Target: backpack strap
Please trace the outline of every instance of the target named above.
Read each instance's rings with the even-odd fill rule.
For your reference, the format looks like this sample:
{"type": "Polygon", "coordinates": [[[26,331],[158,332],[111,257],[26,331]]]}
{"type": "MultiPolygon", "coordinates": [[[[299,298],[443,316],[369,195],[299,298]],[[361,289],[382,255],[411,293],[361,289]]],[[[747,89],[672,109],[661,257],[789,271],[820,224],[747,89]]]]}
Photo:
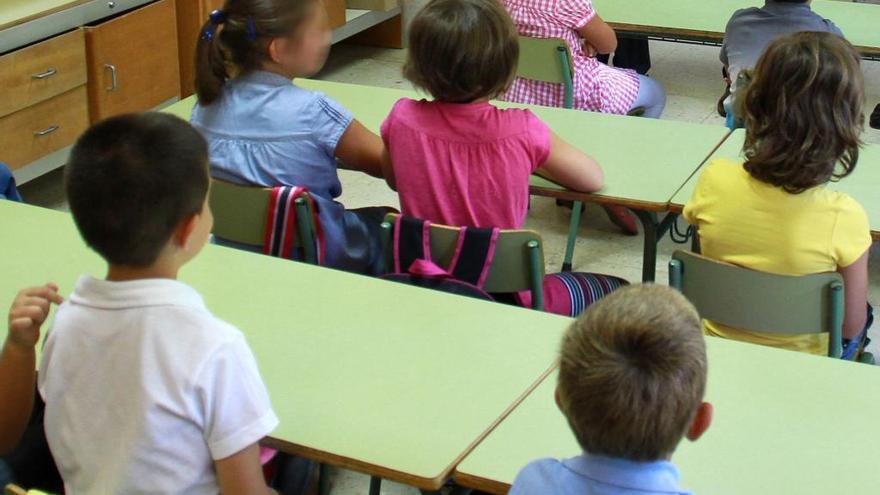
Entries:
{"type": "Polygon", "coordinates": [[[431,260],[430,241],[430,222],[401,215],[397,217],[394,227],[393,240],[394,273],[404,273],[418,260],[431,260]]]}
{"type": "Polygon", "coordinates": [[[456,249],[449,270],[455,279],[467,282],[480,288],[484,286],[487,277],[492,264],[497,246],[497,241],[501,230],[497,228],[474,228],[462,227],[460,231],[456,249]]]}
{"type": "MultiPolygon", "coordinates": [[[[305,188],[297,186],[279,186],[272,189],[267,210],[267,219],[263,250],[264,254],[292,260],[293,250],[297,234],[297,214],[295,201],[309,191],[305,188]]],[[[324,265],[326,253],[325,237],[320,221],[317,204],[311,196],[307,196],[309,208],[312,214],[312,221],[315,228],[315,236],[317,260],[319,265],[324,265]]]]}

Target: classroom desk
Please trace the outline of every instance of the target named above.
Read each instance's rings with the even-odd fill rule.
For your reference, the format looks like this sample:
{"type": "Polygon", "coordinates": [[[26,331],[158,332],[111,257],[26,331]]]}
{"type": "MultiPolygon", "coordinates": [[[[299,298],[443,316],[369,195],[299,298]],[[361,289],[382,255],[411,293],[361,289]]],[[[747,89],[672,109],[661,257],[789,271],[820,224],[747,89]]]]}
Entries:
{"type": "MultiPolygon", "coordinates": [[[[707,337],[709,371],[707,398],[715,407],[713,424],[703,437],[693,444],[684,439],[673,459],[681,471],[683,487],[698,494],[737,495],[752,493],[784,495],[865,493],[867,477],[857,474],[874,472],[880,453],[880,430],[875,427],[872,412],[880,408],[880,396],[874,392],[880,385],[880,370],[872,366],[707,337]]],[[[556,377],[555,372],[540,384],[456,469],[455,479],[460,485],[500,494],[506,492],[519,470],[531,460],[548,457],[563,458],[578,455],[580,451],[563,416],[557,410],[553,399],[556,377]]]]}
{"type": "MultiPolygon", "coordinates": [[[[657,213],[667,211],[669,199],[714,150],[729,132],[724,127],[573,111],[564,109],[522,105],[497,102],[497,106],[528,108],[548,124],[559,136],[593,156],[603,165],[607,187],[595,194],[575,193],[536,176],[532,180],[531,194],[567,199],[626,206],[634,211],[644,226],[643,280],[651,282],[654,278],[657,242],[668,230],[675,218],[670,215],[660,221],[657,213]]],[[[324,92],[352,111],[356,118],[375,133],[396,101],[405,97],[419,97],[416,92],[310,80],[297,80],[299,86],[324,92]]],[[[165,109],[187,120],[195,99],[189,98],[165,109]]]]}
{"type": "MultiPolygon", "coordinates": [[[[458,462],[553,365],[560,336],[570,319],[442,293],[210,245],[203,253],[181,272],[182,279],[199,290],[214,313],[243,330],[255,355],[281,424],[267,443],[282,450],[430,490],[438,490],[458,462]]],[[[84,247],[68,214],[0,200],[0,223],[4,231],[3,255],[0,260],[0,304],[5,309],[19,288],[54,280],[67,295],[81,272],[101,276],[105,268],[98,258],[84,247]]]]}
{"type": "MultiPolygon", "coordinates": [[[[639,36],[666,41],[678,41],[717,45],[722,42],[728,20],[737,9],[763,5],[763,0],[678,0],[656,1],[634,0],[593,0],[596,11],[621,35],[639,36]]],[[[841,29],[849,40],[860,50],[865,58],[880,59],[880,6],[835,0],[813,0],[812,7],[819,14],[834,21],[841,29]]]]}
{"type": "MultiPolygon", "coordinates": [[[[854,173],[837,183],[830,183],[828,187],[845,192],[850,195],[863,206],[868,215],[873,239],[880,242],[880,145],[874,144],[867,144],[861,151],[859,161],[854,173]]],[[[744,129],[738,129],[723,143],[706,163],[716,158],[739,158],[745,137],[744,129]]],[[[680,212],[692,195],[700,173],[696,173],[676,194],[673,198],[670,205],[672,211],[680,212]]]]}

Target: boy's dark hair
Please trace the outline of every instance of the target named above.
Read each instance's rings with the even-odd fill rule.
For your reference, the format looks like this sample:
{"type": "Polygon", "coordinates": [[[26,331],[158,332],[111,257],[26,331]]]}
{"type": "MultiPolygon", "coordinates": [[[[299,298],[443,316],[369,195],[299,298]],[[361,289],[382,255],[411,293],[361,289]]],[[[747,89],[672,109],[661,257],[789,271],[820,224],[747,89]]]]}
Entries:
{"type": "Polygon", "coordinates": [[[743,150],[746,159],[745,168],[754,178],[796,194],[825,183],[848,176],[856,167],[862,142],[860,136],[864,126],[864,81],[860,66],[860,56],[847,41],[831,33],[801,32],[779,38],[767,48],[752,74],[752,80],[741,101],[746,137],[743,150]],[[836,170],[839,162],[841,170],[836,170]]]}
{"type": "Polygon", "coordinates": [[[219,99],[226,81],[238,74],[259,69],[266,56],[269,42],[274,38],[289,36],[313,13],[313,9],[323,5],[316,0],[225,0],[222,11],[216,11],[204,25],[196,48],[195,61],[195,85],[199,103],[209,105],[219,99]]]}
{"type": "Polygon", "coordinates": [[[707,369],[705,346],[700,320],[694,307],[679,293],[671,288],[653,285],[636,285],[620,289],[590,307],[569,329],[563,339],[558,387],[560,406],[582,448],[592,454],[638,461],[655,461],[669,458],[687,431],[703,399],[707,369]]]}
{"type": "Polygon", "coordinates": [[[454,103],[469,103],[478,99],[497,97],[508,89],[515,77],[519,54],[518,33],[507,12],[497,0],[431,0],[414,18],[410,26],[408,57],[404,67],[404,76],[416,86],[430,93],[436,100],[454,103]]]}
{"type": "Polygon", "coordinates": [[[182,220],[202,211],[209,187],[207,144],[203,137],[188,123],[170,114],[156,113],[142,113],[114,117],[94,125],[81,136],[73,148],[66,170],[66,193],[77,228],[87,244],[112,265],[143,267],[153,264],[182,220]]]}

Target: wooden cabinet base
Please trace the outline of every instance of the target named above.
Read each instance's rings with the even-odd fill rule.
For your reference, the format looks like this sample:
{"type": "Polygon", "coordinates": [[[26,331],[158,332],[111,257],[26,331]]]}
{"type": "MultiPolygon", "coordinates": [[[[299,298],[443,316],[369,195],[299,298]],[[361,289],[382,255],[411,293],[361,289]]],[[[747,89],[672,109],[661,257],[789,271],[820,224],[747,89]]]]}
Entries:
{"type": "Polygon", "coordinates": [[[348,39],[344,42],[348,43],[389,48],[395,48],[400,49],[404,46],[403,42],[402,15],[398,15],[348,39]]]}
{"type": "Polygon", "coordinates": [[[88,126],[88,118],[87,95],[85,85],[68,92],[6,116],[0,119],[0,147],[3,151],[3,160],[13,169],[19,168],[49,154],[71,145],[88,126]]]}

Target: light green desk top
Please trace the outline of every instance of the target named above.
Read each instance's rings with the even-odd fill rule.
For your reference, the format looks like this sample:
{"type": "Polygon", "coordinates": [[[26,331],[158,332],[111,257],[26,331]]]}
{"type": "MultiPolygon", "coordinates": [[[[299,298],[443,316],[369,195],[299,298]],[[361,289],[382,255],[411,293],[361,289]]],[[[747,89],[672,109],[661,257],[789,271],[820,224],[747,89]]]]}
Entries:
{"type": "MultiPolygon", "coordinates": [[[[868,144],[862,150],[855,172],[837,183],[830,183],[828,187],[845,192],[853,197],[863,206],[868,214],[874,240],[880,240],[880,145],[868,144]]],[[[738,159],[741,155],[741,151],[745,137],[745,130],[738,129],[720,146],[710,159],[723,158],[738,159]]],[[[682,188],[675,196],[672,201],[673,209],[680,209],[690,199],[700,173],[696,173],[682,188]]]]}
{"type": "MultiPolygon", "coordinates": [[[[499,102],[497,106],[528,108],[548,124],[558,135],[597,159],[605,171],[606,185],[604,190],[592,196],[599,202],[622,204],[640,209],[665,211],[671,197],[728,133],[725,127],[627,117],[544,107],[511,104],[499,102]]],[[[297,85],[324,92],[352,111],[356,118],[376,133],[396,101],[403,97],[421,98],[415,92],[311,80],[298,80],[297,85]]],[[[189,98],[165,109],[183,118],[188,118],[195,100],[189,98]]],[[[562,188],[540,178],[534,178],[532,184],[563,192],[562,188]]]]}
{"type": "MultiPolygon", "coordinates": [[[[634,0],[594,0],[594,5],[599,15],[617,29],[624,32],[673,36],[677,35],[717,41],[721,41],[729,19],[736,10],[752,6],[761,6],[764,2],[760,0],[676,0],[656,1],[634,0]]],[[[813,9],[821,15],[834,21],[853,44],[865,53],[880,54],[880,6],[831,0],[813,0],[813,9]]]]}
{"type": "MultiPolygon", "coordinates": [[[[465,453],[551,367],[567,318],[489,303],[209,245],[202,254],[182,271],[182,279],[199,290],[214,313],[243,330],[254,353],[281,423],[272,436],[275,447],[428,489],[437,489],[465,453]]],[[[0,260],[0,307],[6,308],[20,287],[54,280],[69,294],[79,273],[102,275],[105,267],[80,241],[69,214],[1,201],[0,223],[3,227],[3,255],[0,260]]]]}
{"type": "Polygon", "coordinates": [[[2,0],[0,3],[0,30],[40,17],[84,3],[90,0],[2,0]]]}
{"type": "MultiPolygon", "coordinates": [[[[699,494],[727,495],[760,494],[788,495],[865,493],[866,477],[852,474],[874,472],[880,453],[880,429],[876,428],[872,411],[880,409],[880,370],[876,367],[708,337],[709,374],[707,400],[716,407],[713,424],[703,437],[695,443],[683,441],[673,459],[681,471],[683,487],[699,494]]],[[[578,455],[580,451],[563,416],[557,411],[553,397],[556,373],[550,376],[457,467],[456,479],[464,484],[503,494],[520,469],[532,460],[549,457],[562,458],[578,455]]]]}

